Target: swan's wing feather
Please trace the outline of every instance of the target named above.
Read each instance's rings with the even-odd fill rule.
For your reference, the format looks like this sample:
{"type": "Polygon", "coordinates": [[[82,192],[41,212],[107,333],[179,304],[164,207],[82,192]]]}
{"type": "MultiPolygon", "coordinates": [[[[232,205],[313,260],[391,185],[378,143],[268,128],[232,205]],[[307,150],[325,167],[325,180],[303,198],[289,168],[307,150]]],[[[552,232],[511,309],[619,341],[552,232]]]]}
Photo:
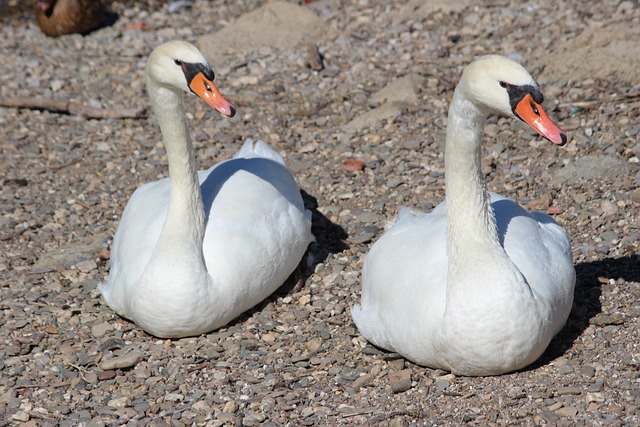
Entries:
{"type": "Polygon", "coordinates": [[[252,139],[247,139],[238,152],[237,151],[233,158],[253,158],[258,157],[270,159],[282,165],[285,165],[284,160],[280,154],[274,150],[266,143],[262,140],[253,141],[252,139]]]}
{"type": "Polygon", "coordinates": [[[214,276],[224,298],[235,302],[234,311],[249,309],[278,288],[296,267],[309,244],[314,238],[311,232],[311,215],[305,208],[297,185],[289,170],[281,163],[268,157],[250,156],[233,158],[212,168],[202,184],[205,208],[208,219],[203,245],[205,261],[208,270],[214,276]]]}
{"type": "Polygon", "coordinates": [[[518,268],[535,294],[544,304],[549,312],[549,318],[555,321],[554,329],[557,334],[567,319],[557,316],[557,313],[569,313],[573,299],[573,295],[575,283],[575,273],[570,240],[564,229],[549,216],[538,212],[527,213],[524,209],[508,199],[502,199],[497,203],[493,204],[504,249],[509,257],[518,268]]]}
{"type": "Polygon", "coordinates": [[[134,286],[140,279],[155,247],[166,217],[169,198],[169,182],[167,178],[140,186],[132,195],[125,207],[112,243],[111,251],[110,270],[108,281],[99,285],[99,289],[107,302],[118,314],[129,318],[129,310],[126,303],[130,299],[129,294],[134,286]],[[118,282],[118,286],[113,285],[118,282]]]}
{"type": "Polygon", "coordinates": [[[425,345],[425,333],[430,327],[425,322],[440,318],[444,305],[447,265],[446,254],[444,250],[445,240],[446,220],[443,208],[425,215],[403,215],[400,220],[375,243],[367,256],[363,270],[363,286],[361,304],[353,306],[351,312],[357,327],[365,337],[377,346],[394,351],[399,350],[397,344],[410,342],[418,346],[425,345]],[[427,313],[431,314],[416,318],[415,313],[427,313]],[[424,277],[430,277],[429,281],[425,283],[424,277]]]}

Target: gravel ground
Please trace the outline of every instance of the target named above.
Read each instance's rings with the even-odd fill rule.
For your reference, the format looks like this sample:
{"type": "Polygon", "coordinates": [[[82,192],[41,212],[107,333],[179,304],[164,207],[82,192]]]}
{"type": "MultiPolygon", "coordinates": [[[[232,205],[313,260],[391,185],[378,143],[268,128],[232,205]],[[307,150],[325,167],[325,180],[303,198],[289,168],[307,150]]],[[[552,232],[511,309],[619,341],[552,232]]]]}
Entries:
{"type": "Polygon", "coordinates": [[[63,103],[65,109],[0,107],[0,323],[0,415],[4,425],[356,425],[589,425],[628,426],[640,424],[640,288],[640,144],[640,9],[636,1],[430,1],[390,2],[333,0],[267,5],[267,13],[255,12],[263,1],[199,0],[176,10],[160,0],[113,2],[116,24],[86,36],[44,37],[27,14],[7,7],[17,3],[4,0],[0,31],[0,103],[63,103]],[[443,199],[443,146],[447,106],[462,68],[480,54],[499,53],[521,60],[542,86],[548,112],[571,137],[567,147],[556,148],[512,120],[490,119],[482,157],[490,188],[534,209],[552,212],[572,238],[578,279],[573,310],[567,324],[540,360],[523,371],[497,377],[468,378],[420,367],[366,344],[350,320],[349,307],[360,299],[360,270],[368,249],[402,205],[428,210],[443,199]],[[213,63],[221,91],[238,106],[238,116],[225,121],[193,97],[185,103],[201,167],[229,157],[246,137],[263,138],[279,150],[295,173],[314,218],[315,242],[302,263],[302,282],[291,283],[228,326],[203,336],[178,340],[157,340],[116,315],[103,303],[95,286],[108,275],[110,242],[127,199],[138,185],[167,175],[164,152],[144,88],[144,60],[155,45],[177,37],[199,44],[213,63]]]}

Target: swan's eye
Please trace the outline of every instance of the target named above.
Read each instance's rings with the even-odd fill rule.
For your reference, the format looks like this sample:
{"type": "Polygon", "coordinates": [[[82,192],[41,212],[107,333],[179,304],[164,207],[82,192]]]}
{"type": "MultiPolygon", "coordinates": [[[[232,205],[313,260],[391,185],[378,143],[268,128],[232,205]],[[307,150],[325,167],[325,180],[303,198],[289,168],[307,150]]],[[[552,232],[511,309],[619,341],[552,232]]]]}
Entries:
{"type": "Polygon", "coordinates": [[[499,83],[501,87],[506,88],[510,87],[509,86],[509,84],[503,81],[500,81],[499,83]]]}
{"type": "Polygon", "coordinates": [[[174,59],[174,63],[177,65],[181,67],[183,66],[183,61],[176,59],[175,61],[174,59]]]}

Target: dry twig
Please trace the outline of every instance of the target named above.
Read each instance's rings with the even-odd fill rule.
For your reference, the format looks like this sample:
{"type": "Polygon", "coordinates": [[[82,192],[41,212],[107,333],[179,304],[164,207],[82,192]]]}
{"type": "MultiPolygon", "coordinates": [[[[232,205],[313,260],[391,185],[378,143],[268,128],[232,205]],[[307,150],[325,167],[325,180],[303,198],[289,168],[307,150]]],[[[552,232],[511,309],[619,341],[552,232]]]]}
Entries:
{"type": "Polygon", "coordinates": [[[77,102],[59,101],[50,99],[36,98],[4,98],[0,97],[0,106],[13,108],[39,110],[43,110],[58,114],[73,115],[77,115],[92,119],[119,119],[130,118],[137,119],[145,117],[145,110],[141,108],[123,109],[104,109],[88,107],[77,102]]]}

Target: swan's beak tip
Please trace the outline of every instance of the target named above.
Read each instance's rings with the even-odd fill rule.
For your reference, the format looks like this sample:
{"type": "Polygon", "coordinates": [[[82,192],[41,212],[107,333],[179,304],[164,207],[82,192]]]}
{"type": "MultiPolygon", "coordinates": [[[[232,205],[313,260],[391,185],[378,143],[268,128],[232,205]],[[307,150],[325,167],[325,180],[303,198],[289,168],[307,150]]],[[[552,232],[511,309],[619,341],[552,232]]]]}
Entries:
{"type": "Polygon", "coordinates": [[[557,145],[561,146],[563,146],[567,143],[568,139],[566,133],[562,132],[560,135],[561,139],[561,142],[557,145]]]}
{"type": "Polygon", "coordinates": [[[554,125],[554,127],[550,127],[544,128],[542,132],[538,131],[542,136],[554,144],[559,146],[563,146],[567,144],[568,140],[567,134],[558,127],[554,125]]]}
{"type": "Polygon", "coordinates": [[[223,98],[221,98],[218,103],[219,104],[209,104],[211,105],[221,114],[226,117],[230,118],[235,116],[236,112],[236,110],[235,106],[230,103],[230,102],[223,98]]]}

